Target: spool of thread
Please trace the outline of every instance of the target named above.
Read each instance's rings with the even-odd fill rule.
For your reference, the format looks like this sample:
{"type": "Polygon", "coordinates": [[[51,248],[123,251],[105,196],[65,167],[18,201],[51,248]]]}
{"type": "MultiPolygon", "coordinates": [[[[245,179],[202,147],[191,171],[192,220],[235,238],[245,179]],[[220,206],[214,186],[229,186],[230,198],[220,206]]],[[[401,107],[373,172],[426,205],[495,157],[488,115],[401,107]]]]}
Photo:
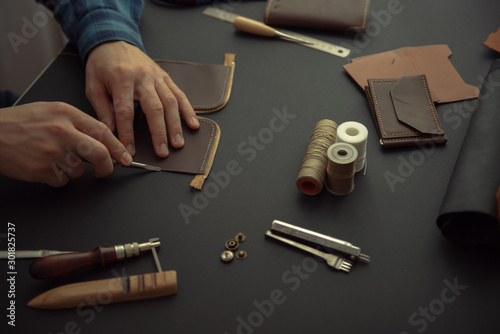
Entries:
{"type": "Polygon", "coordinates": [[[331,145],[327,152],[328,159],[326,185],[328,191],[335,195],[348,195],[354,188],[355,162],[358,156],[356,148],[352,145],[347,143],[338,143],[331,145]]]}
{"type": "Polygon", "coordinates": [[[358,156],[355,162],[355,172],[359,172],[364,168],[366,161],[366,151],[368,132],[367,128],[363,124],[353,121],[345,122],[338,126],[337,133],[337,143],[348,143],[354,146],[358,152],[358,156]]]}
{"type": "Polygon", "coordinates": [[[338,126],[336,122],[326,119],[317,122],[312,134],[297,177],[296,184],[299,190],[303,193],[309,195],[316,195],[323,189],[326,176],[326,170],[328,162],[327,151],[330,146],[336,142],[336,131],[338,126]]]}

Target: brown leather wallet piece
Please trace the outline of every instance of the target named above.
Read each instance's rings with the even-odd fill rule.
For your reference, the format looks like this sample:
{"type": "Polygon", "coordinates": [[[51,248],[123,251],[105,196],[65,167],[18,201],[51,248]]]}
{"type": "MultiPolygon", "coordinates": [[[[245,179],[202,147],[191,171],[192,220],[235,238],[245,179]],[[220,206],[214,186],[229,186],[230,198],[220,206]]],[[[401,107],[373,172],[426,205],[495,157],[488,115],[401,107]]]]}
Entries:
{"type": "Polygon", "coordinates": [[[268,0],[264,20],[265,24],[303,28],[318,29],[338,31],[365,31],[370,1],[371,0],[306,0],[268,0]]]}
{"type": "Polygon", "coordinates": [[[230,96],[234,73],[235,61],[235,55],[230,53],[225,54],[224,64],[205,64],[164,60],[156,60],[157,64],[166,72],[176,84],[186,95],[197,114],[203,114],[217,111],[223,108],[227,103],[230,96]]]}
{"type": "Polygon", "coordinates": [[[425,75],[417,75],[391,79],[368,79],[368,85],[365,89],[374,121],[376,125],[381,144],[385,147],[406,146],[428,143],[442,144],[447,141],[428,88],[428,84],[425,75]]]}
{"type": "Polygon", "coordinates": [[[194,179],[191,183],[191,186],[197,189],[201,189],[204,181],[208,176],[216,153],[220,136],[220,129],[217,123],[212,120],[200,117],[198,118],[200,125],[199,129],[195,130],[189,129],[183,121],[182,128],[185,143],[183,147],[178,149],[174,148],[169,145],[169,156],[165,158],[158,157],[154,151],[151,137],[147,123],[146,117],[142,116],[137,122],[135,127],[136,149],[134,160],[143,163],[160,167],[162,171],[186,173],[196,175],[194,179]]]}
{"type": "MultiPolygon", "coordinates": [[[[169,156],[165,158],[158,157],[154,150],[146,117],[141,113],[136,118],[134,131],[136,148],[135,161],[160,167],[162,171],[195,174],[195,177],[191,183],[192,188],[201,189],[205,180],[208,176],[217,150],[221,131],[217,123],[209,119],[199,117],[200,128],[196,130],[189,129],[183,121],[182,128],[185,145],[178,150],[169,145],[169,156]]],[[[204,114],[217,111],[225,107],[229,99],[233,80],[235,64],[235,54],[225,53],[224,64],[204,64],[163,60],[155,60],[169,75],[176,84],[186,95],[197,114],[204,114]]]]}

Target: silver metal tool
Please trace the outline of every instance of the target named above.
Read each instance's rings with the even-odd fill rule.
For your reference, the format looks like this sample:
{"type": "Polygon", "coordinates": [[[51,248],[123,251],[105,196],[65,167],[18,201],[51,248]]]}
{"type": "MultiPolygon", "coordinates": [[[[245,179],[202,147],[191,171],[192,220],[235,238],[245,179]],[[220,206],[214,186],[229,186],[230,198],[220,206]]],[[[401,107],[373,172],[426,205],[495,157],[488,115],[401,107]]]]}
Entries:
{"type": "MultiPolygon", "coordinates": [[[[160,167],[142,163],[138,162],[133,162],[128,166],[123,166],[126,167],[132,167],[145,169],[151,171],[162,171],[162,169],[160,167]]],[[[113,158],[113,163],[115,164],[117,163],[113,158]]]]}
{"type": "Polygon", "coordinates": [[[361,249],[348,242],[302,228],[278,220],[274,220],[271,227],[272,231],[288,235],[300,239],[344,253],[352,260],[357,260],[361,262],[369,263],[371,259],[370,256],[361,253],[361,249]]]}
{"type": "MultiPolygon", "coordinates": [[[[163,272],[159,258],[155,247],[151,248],[153,255],[154,259],[158,272],[163,272]]],[[[153,244],[159,243],[159,238],[152,238],[148,241],[153,244]]]]}
{"type": "Polygon", "coordinates": [[[74,252],[68,251],[46,250],[18,250],[14,252],[2,251],[0,251],[0,259],[8,259],[10,254],[10,256],[15,256],[15,258],[39,258],[50,255],[72,253],[74,252]]]}
{"type": "Polygon", "coordinates": [[[160,247],[161,243],[160,244],[159,238],[152,238],[147,242],[139,244],[137,242],[120,245],[114,245],[114,249],[116,256],[116,260],[120,260],[132,257],[137,256],[142,252],[149,250],[156,251],[155,247],[160,247]]]}
{"type": "MultiPolygon", "coordinates": [[[[295,41],[299,44],[305,46],[330,54],[343,58],[345,58],[350,54],[350,50],[346,48],[333,44],[329,43],[290,31],[282,29],[280,29],[280,32],[293,38],[301,40],[305,42],[295,41]]],[[[211,6],[206,8],[203,12],[203,14],[234,24],[235,20],[240,17],[241,18],[242,16],[216,8],[211,6]]]]}
{"type": "Polygon", "coordinates": [[[316,249],[299,243],[285,238],[274,234],[270,231],[266,231],[266,236],[268,236],[298,248],[308,252],[324,259],[325,259],[328,265],[338,270],[341,270],[345,272],[349,272],[352,267],[353,263],[340,256],[323,252],[316,249]]]}
{"type": "Polygon", "coordinates": [[[141,168],[152,171],[161,171],[162,169],[160,167],[147,164],[136,162],[132,162],[130,166],[131,167],[141,168]]]}

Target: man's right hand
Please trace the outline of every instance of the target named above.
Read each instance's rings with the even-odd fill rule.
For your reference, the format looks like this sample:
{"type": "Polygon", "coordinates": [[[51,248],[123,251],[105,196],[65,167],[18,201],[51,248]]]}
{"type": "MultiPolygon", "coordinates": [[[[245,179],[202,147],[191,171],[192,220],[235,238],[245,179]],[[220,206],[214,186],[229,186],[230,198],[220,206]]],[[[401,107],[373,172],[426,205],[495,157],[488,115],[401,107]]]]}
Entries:
{"type": "Polygon", "coordinates": [[[0,173],[16,179],[33,182],[46,183],[54,187],[62,186],[68,183],[70,179],[79,177],[85,172],[85,160],[94,166],[94,175],[99,178],[104,177],[112,173],[114,166],[112,159],[125,166],[129,166],[133,159],[124,146],[112,133],[108,126],[74,107],[62,102],[37,102],[8,108],[0,109],[0,173]]]}

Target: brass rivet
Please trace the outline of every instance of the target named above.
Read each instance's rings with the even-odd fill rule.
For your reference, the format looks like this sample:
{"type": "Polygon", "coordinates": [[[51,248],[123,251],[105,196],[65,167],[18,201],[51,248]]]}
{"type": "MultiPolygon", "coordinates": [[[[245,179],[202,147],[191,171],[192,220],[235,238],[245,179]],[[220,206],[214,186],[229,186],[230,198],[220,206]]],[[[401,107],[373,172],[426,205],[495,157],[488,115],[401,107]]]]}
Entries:
{"type": "Polygon", "coordinates": [[[242,233],[241,232],[239,233],[235,236],[235,240],[236,240],[241,243],[242,241],[243,243],[246,239],[246,236],[242,233]]]}
{"type": "Polygon", "coordinates": [[[236,250],[239,246],[239,242],[233,239],[229,239],[231,240],[226,241],[225,245],[226,249],[231,251],[236,250]]]}
{"type": "Polygon", "coordinates": [[[221,252],[221,260],[225,262],[229,262],[233,260],[234,256],[233,252],[228,250],[221,252]]]}
{"type": "Polygon", "coordinates": [[[247,252],[243,250],[241,250],[236,253],[236,258],[240,260],[242,260],[246,258],[247,256],[247,252]]]}

